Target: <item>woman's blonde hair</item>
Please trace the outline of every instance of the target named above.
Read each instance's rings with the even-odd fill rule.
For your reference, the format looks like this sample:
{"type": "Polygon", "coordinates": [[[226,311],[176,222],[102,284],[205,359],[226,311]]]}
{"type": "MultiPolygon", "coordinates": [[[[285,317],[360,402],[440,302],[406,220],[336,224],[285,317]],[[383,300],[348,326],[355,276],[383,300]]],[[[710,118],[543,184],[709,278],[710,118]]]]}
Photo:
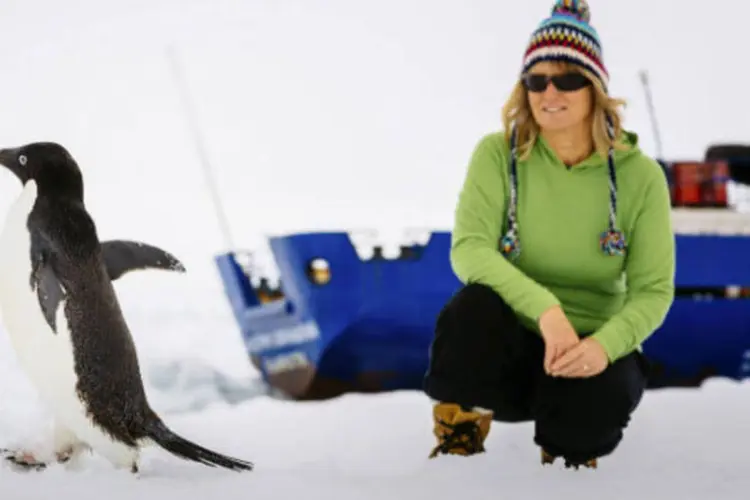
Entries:
{"type": "MultiPolygon", "coordinates": [[[[621,150],[627,147],[621,142],[622,124],[622,116],[619,107],[627,105],[623,99],[613,98],[606,93],[600,81],[594,74],[587,70],[571,63],[561,62],[565,70],[580,72],[592,82],[594,101],[592,128],[592,136],[595,150],[601,155],[606,158],[610,147],[621,150]],[[614,131],[614,139],[611,139],[608,131],[607,116],[611,118],[614,131]]],[[[516,128],[519,159],[523,160],[527,158],[539,134],[539,127],[533,117],[529,104],[527,92],[519,78],[502,110],[502,119],[506,140],[510,140],[510,136],[514,124],[516,128]]]]}

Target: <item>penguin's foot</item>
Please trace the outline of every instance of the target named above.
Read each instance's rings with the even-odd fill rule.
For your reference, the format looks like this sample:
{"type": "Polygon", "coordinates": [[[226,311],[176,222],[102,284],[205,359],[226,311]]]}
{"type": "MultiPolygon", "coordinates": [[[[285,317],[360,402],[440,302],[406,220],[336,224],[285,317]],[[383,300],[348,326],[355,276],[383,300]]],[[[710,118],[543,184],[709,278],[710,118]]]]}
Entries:
{"type": "Polygon", "coordinates": [[[71,431],[57,420],[54,424],[53,444],[56,460],[60,463],[65,463],[74,458],[88,447],[87,444],[82,441],[71,431]]]}
{"type": "Polygon", "coordinates": [[[54,453],[56,461],[61,464],[65,464],[75,459],[81,455],[84,451],[88,451],[91,449],[88,446],[82,443],[75,443],[61,448],[57,448],[54,453]]]}
{"type": "Polygon", "coordinates": [[[61,464],[67,463],[75,455],[75,451],[71,446],[71,448],[55,452],[56,461],[61,464]]]}
{"type": "Polygon", "coordinates": [[[7,461],[17,468],[23,470],[41,470],[47,467],[47,463],[37,460],[33,453],[25,450],[11,450],[3,449],[2,453],[7,461]]]}

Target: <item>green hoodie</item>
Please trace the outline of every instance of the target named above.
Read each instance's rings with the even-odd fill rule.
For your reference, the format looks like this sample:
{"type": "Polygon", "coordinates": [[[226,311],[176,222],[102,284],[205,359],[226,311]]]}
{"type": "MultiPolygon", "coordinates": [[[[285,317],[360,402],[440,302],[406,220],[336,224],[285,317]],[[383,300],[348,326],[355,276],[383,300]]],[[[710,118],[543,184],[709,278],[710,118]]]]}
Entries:
{"type": "Polygon", "coordinates": [[[607,229],[609,196],[607,160],[597,153],[569,169],[560,161],[543,138],[538,138],[527,161],[518,160],[518,231],[522,254],[513,264],[498,251],[499,240],[507,229],[506,218],[509,199],[509,148],[501,131],[484,136],[474,150],[456,208],[450,257],[452,268],[461,281],[489,285],[514,309],[525,326],[538,333],[538,316],[553,305],[561,305],[577,332],[593,332],[612,362],[640,347],[641,343],[662,324],[674,298],[675,241],[671,223],[671,210],[668,186],[660,165],[640,151],[636,134],[625,132],[624,139],[629,148],[615,153],[618,189],[617,228],[624,232],[628,246],[627,256],[605,256],[599,246],[599,235],[607,229]]]}

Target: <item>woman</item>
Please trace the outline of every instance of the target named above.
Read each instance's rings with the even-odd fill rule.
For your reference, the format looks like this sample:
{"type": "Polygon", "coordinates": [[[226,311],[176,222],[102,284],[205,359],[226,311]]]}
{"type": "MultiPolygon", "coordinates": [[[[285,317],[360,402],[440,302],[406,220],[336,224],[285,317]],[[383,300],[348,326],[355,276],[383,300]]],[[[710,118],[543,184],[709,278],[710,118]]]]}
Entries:
{"type": "Polygon", "coordinates": [[[541,447],[543,464],[562,456],[567,466],[597,467],[597,458],[610,454],[621,441],[623,432],[647,385],[647,372],[639,345],[661,325],[674,297],[675,254],[668,187],[661,166],[638,149],[637,136],[622,129],[618,107],[624,103],[607,95],[608,78],[596,32],[589,23],[589,9],[584,1],[558,0],[551,14],[532,35],[519,80],[503,110],[505,133],[492,133],[481,139],[472,156],[456,210],[450,258],[452,267],[465,286],[448,303],[438,318],[424,390],[435,402],[433,413],[438,444],[431,456],[443,453],[469,455],[483,451],[491,421],[535,423],[535,443],[541,447]]]}

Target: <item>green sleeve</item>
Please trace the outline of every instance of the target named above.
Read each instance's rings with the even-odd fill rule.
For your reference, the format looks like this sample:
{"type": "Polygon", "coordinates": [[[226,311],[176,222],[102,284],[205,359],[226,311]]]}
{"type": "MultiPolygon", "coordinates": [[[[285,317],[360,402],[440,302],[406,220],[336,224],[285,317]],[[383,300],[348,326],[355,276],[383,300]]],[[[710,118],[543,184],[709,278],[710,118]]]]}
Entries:
{"type": "Polygon", "coordinates": [[[474,150],[457,203],[450,256],[453,271],[463,283],[478,283],[486,285],[495,290],[516,313],[534,321],[547,309],[559,303],[558,299],[548,290],[533,280],[507,260],[499,251],[498,244],[505,221],[507,192],[506,185],[508,163],[501,149],[502,135],[488,135],[483,138],[474,150]]]}
{"type": "Polygon", "coordinates": [[[667,183],[660,170],[645,189],[640,212],[637,217],[631,234],[626,236],[628,240],[628,251],[625,270],[628,290],[624,307],[608,321],[593,335],[602,345],[610,360],[614,361],[636,349],[663,323],[674,297],[675,253],[675,239],[672,228],[670,196],[667,183]]]}

